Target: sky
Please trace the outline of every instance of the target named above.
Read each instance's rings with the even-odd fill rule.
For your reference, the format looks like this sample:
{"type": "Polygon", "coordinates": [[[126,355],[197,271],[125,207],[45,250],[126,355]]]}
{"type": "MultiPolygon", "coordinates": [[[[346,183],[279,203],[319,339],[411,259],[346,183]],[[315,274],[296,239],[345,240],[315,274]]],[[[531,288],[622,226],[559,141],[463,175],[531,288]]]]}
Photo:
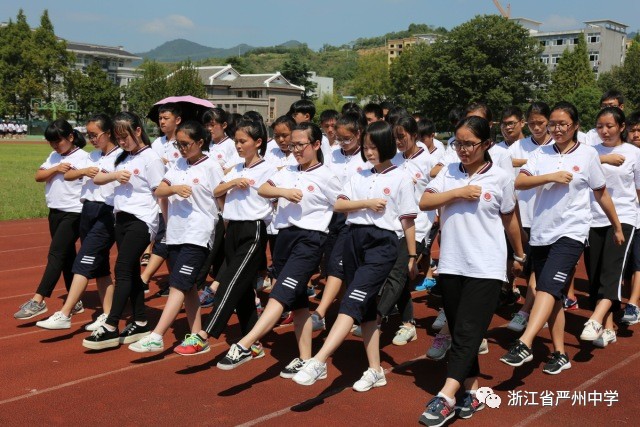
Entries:
{"type": "MultiPolygon", "coordinates": [[[[410,23],[422,23],[450,29],[480,14],[494,14],[499,13],[492,0],[252,0],[231,1],[199,0],[56,0],[18,1],[0,0],[0,23],[16,18],[19,8],[23,9],[31,26],[37,27],[44,8],[48,10],[57,35],[71,41],[113,46],[122,46],[131,53],[145,52],[173,39],[182,38],[210,47],[228,48],[243,43],[254,46],[271,46],[297,39],[316,51],[326,43],[337,46],[348,43],[360,37],[371,37],[406,29],[410,23]]],[[[542,22],[541,31],[550,31],[581,28],[585,20],[609,19],[629,25],[628,32],[637,31],[640,26],[640,0],[549,0],[515,1],[511,2],[511,16],[527,18],[542,22]]],[[[502,6],[506,8],[507,1],[501,0],[502,6]]]]}

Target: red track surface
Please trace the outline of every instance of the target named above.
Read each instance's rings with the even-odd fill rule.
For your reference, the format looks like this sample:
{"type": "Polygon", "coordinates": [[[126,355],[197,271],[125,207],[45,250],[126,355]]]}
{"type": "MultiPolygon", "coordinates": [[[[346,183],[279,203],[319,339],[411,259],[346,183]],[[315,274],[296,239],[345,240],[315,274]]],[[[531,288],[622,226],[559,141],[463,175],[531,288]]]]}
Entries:
{"type": "MultiPolygon", "coordinates": [[[[32,425],[177,425],[187,424],[223,426],[264,424],[271,425],[415,425],[426,401],[438,391],[446,376],[446,363],[427,360],[424,355],[432,340],[431,324],[436,316],[438,300],[422,292],[413,294],[420,339],[402,347],[390,345],[400,319],[396,317],[383,326],[382,361],[387,373],[388,386],[357,394],[350,387],[367,367],[361,339],[350,337],[330,360],[328,378],[310,387],[304,387],[278,377],[279,370],[297,354],[291,326],[280,327],[264,339],[268,355],[229,372],[219,371],[214,365],[240,336],[236,318],[232,318],[226,336],[212,343],[212,352],[201,356],[181,357],[172,353],[172,342],[187,333],[186,321],[182,313],[165,338],[166,352],[142,356],[125,348],[102,352],[87,351],[80,344],[86,333],[81,328],[93,318],[98,299],[95,285],[91,284],[84,298],[86,312],[74,317],[71,330],[49,331],[35,327],[35,322],[45,316],[23,322],[14,321],[12,314],[35,290],[45,263],[49,239],[46,219],[0,223],[0,310],[4,321],[0,323],[0,347],[2,351],[0,374],[0,423],[5,426],[32,425]]],[[[544,375],[540,368],[551,348],[548,331],[544,330],[534,345],[534,361],[515,370],[497,361],[517,334],[504,328],[512,310],[504,309],[495,316],[488,334],[491,353],[481,356],[482,386],[490,386],[503,399],[500,409],[487,408],[469,420],[454,420],[455,425],[521,426],[528,425],[580,426],[601,425],[636,425],[640,402],[635,393],[640,380],[640,341],[634,328],[618,330],[618,342],[602,350],[577,340],[589,312],[580,310],[567,313],[567,348],[574,368],[557,376],[544,375]],[[571,398],[558,405],[542,406],[540,396],[535,399],[536,405],[509,405],[509,390],[539,392],[617,391],[618,401],[609,407],[604,403],[573,406],[571,398]]],[[[48,304],[50,315],[61,307],[65,291],[60,282],[48,304]]],[[[158,320],[165,299],[149,297],[148,304],[152,324],[158,320]]],[[[326,332],[317,334],[314,344],[318,349],[326,332]]],[[[586,283],[578,279],[578,291],[584,290],[586,283]]],[[[579,303],[586,306],[585,293],[579,303]]],[[[583,267],[577,277],[584,279],[583,267]]],[[[336,312],[329,315],[330,324],[336,312]]]]}

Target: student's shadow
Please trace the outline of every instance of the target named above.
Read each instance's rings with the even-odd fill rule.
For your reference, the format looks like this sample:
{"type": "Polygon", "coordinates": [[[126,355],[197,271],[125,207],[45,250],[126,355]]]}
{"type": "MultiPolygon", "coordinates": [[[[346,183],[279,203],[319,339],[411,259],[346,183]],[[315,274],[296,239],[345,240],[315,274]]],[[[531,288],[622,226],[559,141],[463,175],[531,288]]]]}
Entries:
{"type": "Polygon", "coordinates": [[[55,343],[68,340],[73,338],[76,336],[81,334],[86,335],[87,333],[88,332],[83,329],[85,328],[80,328],[68,333],[64,335],[48,338],[41,340],[40,342],[44,344],[53,343],[55,343]]]}
{"type": "Polygon", "coordinates": [[[546,345],[539,339],[535,339],[532,348],[533,360],[518,367],[513,367],[513,372],[511,377],[497,384],[493,388],[494,390],[503,391],[508,391],[517,389],[525,384],[524,379],[530,375],[544,363],[546,363],[548,357],[549,351],[546,345]]]}

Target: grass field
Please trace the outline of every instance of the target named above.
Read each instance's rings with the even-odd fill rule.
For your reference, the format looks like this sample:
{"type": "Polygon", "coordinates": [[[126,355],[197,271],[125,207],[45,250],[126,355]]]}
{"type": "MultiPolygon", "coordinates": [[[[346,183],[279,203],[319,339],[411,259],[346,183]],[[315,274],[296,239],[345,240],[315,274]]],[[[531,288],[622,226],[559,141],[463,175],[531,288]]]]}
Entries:
{"type": "Polygon", "coordinates": [[[46,159],[52,149],[41,136],[19,141],[0,140],[0,220],[20,219],[45,217],[48,212],[44,197],[44,183],[35,182],[34,176],[37,169],[46,159]]]}

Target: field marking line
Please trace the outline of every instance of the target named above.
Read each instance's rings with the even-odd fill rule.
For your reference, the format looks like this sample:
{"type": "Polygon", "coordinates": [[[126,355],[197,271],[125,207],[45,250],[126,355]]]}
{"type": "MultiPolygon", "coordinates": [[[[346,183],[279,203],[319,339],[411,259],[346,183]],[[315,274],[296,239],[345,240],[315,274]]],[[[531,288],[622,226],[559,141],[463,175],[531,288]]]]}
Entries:
{"type": "Polygon", "coordinates": [[[46,267],[46,263],[45,265],[38,265],[26,267],[18,268],[14,269],[0,270],[0,274],[3,273],[19,271],[32,269],[46,267]]]}
{"type": "Polygon", "coordinates": [[[43,246],[38,246],[26,248],[22,248],[5,250],[0,250],[0,253],[16,252],[21,251],[33,250],[36,249],[47,248],[51,245],[45,245],[43,246]]]}
{"type": "Polygon", "coordinates": [[[26,233],[10,235],[4,235],[0,236],[0,238],[7,238],[18,237],[34,235],[45,234],[50,234],[45,231],[42,232],[26,233]]]}

